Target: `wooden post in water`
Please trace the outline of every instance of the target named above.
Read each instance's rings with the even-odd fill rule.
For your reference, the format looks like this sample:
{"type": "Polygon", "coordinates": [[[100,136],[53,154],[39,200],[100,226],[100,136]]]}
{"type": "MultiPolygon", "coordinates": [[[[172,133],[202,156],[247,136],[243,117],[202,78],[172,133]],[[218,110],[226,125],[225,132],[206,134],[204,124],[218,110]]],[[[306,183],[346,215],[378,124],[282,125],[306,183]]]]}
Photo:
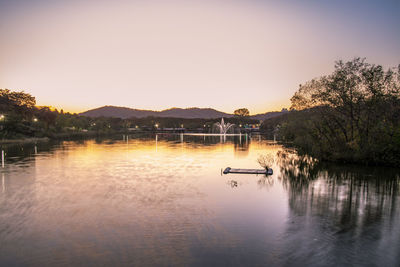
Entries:
{"type": "Polygon", "coordinates": [[[3,169],[5,165],[4,162],[4,150],[2,150],[2,167],[3,169]]]}
{"type": "Polygon", "coordinates": [[[37,154],[37,146],[35,144],[34,149],[34,153],[37,154]]]}

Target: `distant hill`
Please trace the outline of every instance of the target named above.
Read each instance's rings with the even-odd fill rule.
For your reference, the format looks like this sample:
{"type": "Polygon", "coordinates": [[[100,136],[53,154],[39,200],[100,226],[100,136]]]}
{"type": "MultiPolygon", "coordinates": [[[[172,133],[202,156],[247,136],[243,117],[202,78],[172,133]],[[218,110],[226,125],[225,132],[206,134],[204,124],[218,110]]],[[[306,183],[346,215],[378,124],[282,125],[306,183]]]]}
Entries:
{"type": "MultiPolygon", "coordinates": [[[[188,108],[184,109],[180,108],[173,108],[161,111],[143,110],[124,107],[110,106],[105,106],[90,110],[80,113],[80,115],[90,117],[115,117],[125,119],[134,117],[141,118],[150,116],[159,117],[165,117],[184,118],[188,119],[199,118],[207,119],[220,118],[222,117],[227,118],[233,117],[235,115],[216,110],[211,108],[188,108]]],[[[282,111],[269,112],[261,114],[257,114],[249,117],[258,120],[263,120],[278,116],[283,114],[288,111],[282,108],[282,111]]]]}
{"type": "Polygon", "coordinates": [[[171,109],[164,110],[160,112],[159,111],[159,116],[162,117],[167,117],[188,118],[202,118],[207,119],[212,118],[229,117],[233,117],[233,114],[230,114],[215,110],[216,109],[208,108],[188,108],[184,109],[178,108],[173,108],[171,109]]]}
{"type": "Polygon", "coordinates": [[[124,107],[108,106],[105,106],[90,110],[80,113],[79,115],[90,117],[113,117],[126,119],[127,118],[135,117],[140,118],[150,116],[154,116],[157,112],[149,110],[141,110],[124,107]]]}
{"type": "Polygon", "coordinates": [[[209,108],[189,108],[185,109],[179,108],[173,108],[161,111],[142,110],[123,107],[109,106],[102,107],[86,111],[87,112],[80,113],[80,115],[90,117],[116,117],[124,119],[134,117],[141,118],[150,116],[159,117],[191,118],[200,118],[211,119],[209,118],[231,117],[234,115],[226,113],[209,108]]]}

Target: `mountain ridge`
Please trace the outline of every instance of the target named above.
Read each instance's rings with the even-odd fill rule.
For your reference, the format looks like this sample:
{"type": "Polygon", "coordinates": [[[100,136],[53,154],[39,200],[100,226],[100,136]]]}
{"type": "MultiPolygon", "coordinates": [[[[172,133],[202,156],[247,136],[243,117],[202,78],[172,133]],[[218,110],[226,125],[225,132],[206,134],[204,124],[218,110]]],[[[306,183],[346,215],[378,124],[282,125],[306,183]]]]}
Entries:
{"type": "MultiPolygon", "coordinates": [[[[110,105],[106,105],[101,107],[89,110],[79,113],[79,115],[90,117],[113,117],[125,119],[132,118],[132,117],[141,118],[150,116],[157,117],[171,117],[175,118],[196,119],[194,118],[211,119],[220,118],[222,117],[227,118],[234,117],[234,114],[227,113],[211,108],[200,108],[196,107],[184,108],[178,108],[174,107],[172,108],[159,111],[136,109],[132,108],[115,106],[110,105]]],[[[285,108],[280,111],[275,111],[252,115],[249,118],[261,120],[278,116],[284,113],[288,112],[285,108]]]]}

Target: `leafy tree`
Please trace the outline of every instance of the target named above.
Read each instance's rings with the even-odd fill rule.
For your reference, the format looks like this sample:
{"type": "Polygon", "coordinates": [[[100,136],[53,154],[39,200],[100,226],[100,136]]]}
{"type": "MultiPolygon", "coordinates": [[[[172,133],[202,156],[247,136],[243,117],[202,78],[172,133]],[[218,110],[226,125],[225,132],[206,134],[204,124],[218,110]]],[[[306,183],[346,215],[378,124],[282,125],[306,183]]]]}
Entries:
{"type": "Polygon", "coordinates": [[[49,126],[55,124],[57,118],[58,112],[54,111],[51,111],[49,107],[40,107],[42,108],[38,108],[36,112],[37,119],[44,122],[47,130],[48,128],[49,130],[49,126]]]}
{"type": "Polygon", "coordinates": [[[34,97],[29,94],[23,92],[19,92],[11,91],[8,89],[0,89],[0,102],[1,108],[7,107],[10,106],[23,106],[30,109],[34,107],[36,103],[35,97],[34,97]]]}
{"type": "Polygon", "coordinates": [[[249,110],[246,108],[241,108],[239,109],[238,109],[234,111],[234,115],[240,117],[246,117],[250,115],[249,110]]]}
{"type": "Polygon", "coordinates": [[[35,106],[36,102],[35,98],[29,94],[22,92],[15,92],[8,89],[0,89],[0,112],[7,114],[11,114],[12,113],[17,116],[21,116],[21,119],[30,119],[32,116],[32,111],[35,106]]]}
{"type": "Polygon", "coordinates": [[[364,59],[356,58],[348,62],[338,61],[332,74],[312,80],[301,86],[291,99],[292,103],[290,115],[280,124],[279,133],[281,137],[289,138],[298,148],[319,158],[331,160],[354,161],[368,163],[378,163],[391,164],[400,163],[400,109],[400,66],[395,69],[384,70],[382,66],[366,63],[364,59]]]}

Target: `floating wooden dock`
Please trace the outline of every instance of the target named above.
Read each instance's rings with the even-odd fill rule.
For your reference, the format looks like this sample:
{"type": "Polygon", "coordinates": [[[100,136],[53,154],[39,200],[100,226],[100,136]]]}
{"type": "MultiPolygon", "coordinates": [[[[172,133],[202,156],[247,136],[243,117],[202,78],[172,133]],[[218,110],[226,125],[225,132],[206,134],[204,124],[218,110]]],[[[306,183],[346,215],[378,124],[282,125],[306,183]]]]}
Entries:
{"type": "Polygon", "coordinates": [[[271,175],[273,174],[273,170],[271,168],[267,169],[237,169],[228,167],[222,172],[225,174],[233,173],[242,174],[260,174],[271,175]]]}

